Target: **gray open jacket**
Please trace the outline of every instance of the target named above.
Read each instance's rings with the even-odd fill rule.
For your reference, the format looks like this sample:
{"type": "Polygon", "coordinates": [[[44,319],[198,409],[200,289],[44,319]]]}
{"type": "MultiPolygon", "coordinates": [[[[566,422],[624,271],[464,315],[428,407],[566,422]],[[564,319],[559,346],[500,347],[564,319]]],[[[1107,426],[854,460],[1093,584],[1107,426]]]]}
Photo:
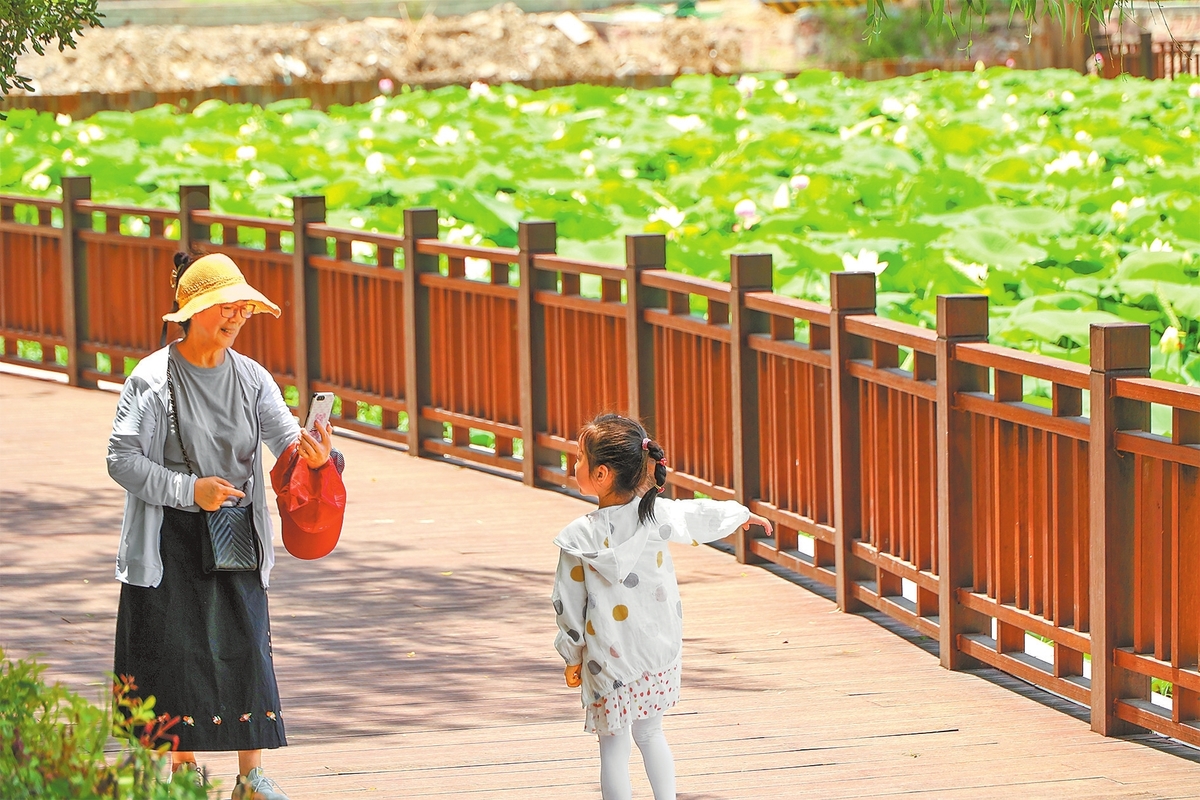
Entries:
{"type": "MultiPolygon", "coordinates": [[[[166,373],[169,348],[162,348],[143,359],[125,381],[118,404],[108,448],[107,464],[110,476],[127,491],[116,568],[116,579],[136,586],[151,587],[158,586],[163,574],[159,538],[164,506],[183,508],[194,505],[195,476],[174,472],[163,466],[165,441],[168,433],[169,401],[166,373]]],[[[263,588],[267,587],[274,560],[272,525],[266,500],[261,451],[264,442],[276,457],[299,438],[300,429],[270,374],[254,360],[227,349],[239,376],[247,407],[257,411],[250,419],[259,443],[254,455],[252,497],[255,526],[263,556],[259,574],[263,588]]]]}

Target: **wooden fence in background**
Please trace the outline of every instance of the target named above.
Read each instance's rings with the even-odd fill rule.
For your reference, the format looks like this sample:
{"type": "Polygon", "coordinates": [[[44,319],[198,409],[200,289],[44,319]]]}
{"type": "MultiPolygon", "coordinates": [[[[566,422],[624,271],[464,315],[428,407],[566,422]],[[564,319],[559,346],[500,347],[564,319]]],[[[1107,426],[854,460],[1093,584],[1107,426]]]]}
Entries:
{"type": "Polygon", "coordinates": [[[331,391],[343,398],[341,426],[402,443],[413,456],[445,457],[511,473],[531,485],[575,488],[569,466],[579,426],[598,411],[614,410],[640,417],[669,453],[671,493],[737,499],[776,523],[773,538],[739,533],[734,542],[740,562],[771,561],[834,587],[842,611],[875,608],[939,641],[941,664],[955,670],[985,663],[1089,707],[1094,730],[1110,736],[1145,727],[1200,746],[1200,390],[1149,379],[1149,329],[1137,323],[1093,326],[1089,367],[988,345],[988,305],[984,296],[940,296],[936,331],[876,318],[873,274],[833,273],[830,307],[774,294],[770,256],[734,255],[728,284],[667,271],[666,241],[659,235],[627,236],[625,264],[601,264],[557,256],[554,222],[521,223],[518,248],[464,246],[439,240],[436,209],[409,209],[403,236],[329,227],[322,197],[295,197],[292,221],[213,214],[206,186],[182,187],[179,212],[112,206],[91,202],[89,178],[67,178],[61,202],[0,195],[0,361],[36,366],[62,373],[76,386],[123,380],[129,363],[158,347],[161,314],[170,308],[169,254],[182,247],[230,254],[254,284],[285,307],[282,320],[256,319],[240,335],[238,349],[265,364],[282,387],[331,391]],[[1150,433],[1150,405],[1172,409],[1170,437],[1150,433]],[[1027,378],[1050,385],[1049,405],[1029,402],[1027,378]],[[1169,701],[1152,693],[1152,678],[1172,684],[1169,701]],[[380,408],[379,423],[357,413],[361,403],[380,408]]]}

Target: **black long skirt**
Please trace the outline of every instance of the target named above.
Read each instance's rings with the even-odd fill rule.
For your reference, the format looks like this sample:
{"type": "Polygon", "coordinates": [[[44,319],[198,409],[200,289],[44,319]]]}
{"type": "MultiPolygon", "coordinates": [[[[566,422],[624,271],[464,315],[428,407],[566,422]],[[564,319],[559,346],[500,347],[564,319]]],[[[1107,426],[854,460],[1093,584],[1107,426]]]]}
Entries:
{"type": "Polygon", "coordinates": [[[202,514],[165,508],[159,547],[165,572],[158,587],[150,588],[122,584],[116,631],[114,674],[132,676],[138,697],[155,696],[155,710],[181,719],[168,733],[179,735],[179,751],[222,751],[268,749],[287,745],[272,658],[267,596],[257,571],[204,573],[201,564],[201,542],[206,533],[202,514]]]}

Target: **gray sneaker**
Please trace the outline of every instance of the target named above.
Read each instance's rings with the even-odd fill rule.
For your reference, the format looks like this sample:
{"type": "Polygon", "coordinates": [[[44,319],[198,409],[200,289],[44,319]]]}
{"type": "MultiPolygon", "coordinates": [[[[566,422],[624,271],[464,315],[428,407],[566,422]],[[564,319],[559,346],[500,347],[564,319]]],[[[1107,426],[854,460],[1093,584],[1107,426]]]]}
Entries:
{"type": "Polygon", "coordinates": [[[275,781],[264,774],[261,768],[256,767],[245,777],[239,777],[237,786],[233,791],[232,800],[290,800],[275,781]]]}

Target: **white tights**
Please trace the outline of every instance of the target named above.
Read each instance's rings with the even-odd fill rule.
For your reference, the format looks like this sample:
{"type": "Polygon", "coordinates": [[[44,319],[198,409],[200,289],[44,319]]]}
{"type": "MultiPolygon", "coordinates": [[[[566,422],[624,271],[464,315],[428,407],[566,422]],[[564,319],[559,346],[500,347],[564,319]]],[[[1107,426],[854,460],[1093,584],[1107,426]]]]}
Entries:
{"type": "Polygon", "coordinates": [[[662,729],[662,713],[633,722],[631,726],[611,735],[599,735],[601,779],[602,800],[631,800],[632,792],[629,771],[629,764],[631,753],[631,740],[636,743],[641,753],[647,776],[653,790],[655,800],[676,800],[675,770],[673,757],[662,729]]]}

